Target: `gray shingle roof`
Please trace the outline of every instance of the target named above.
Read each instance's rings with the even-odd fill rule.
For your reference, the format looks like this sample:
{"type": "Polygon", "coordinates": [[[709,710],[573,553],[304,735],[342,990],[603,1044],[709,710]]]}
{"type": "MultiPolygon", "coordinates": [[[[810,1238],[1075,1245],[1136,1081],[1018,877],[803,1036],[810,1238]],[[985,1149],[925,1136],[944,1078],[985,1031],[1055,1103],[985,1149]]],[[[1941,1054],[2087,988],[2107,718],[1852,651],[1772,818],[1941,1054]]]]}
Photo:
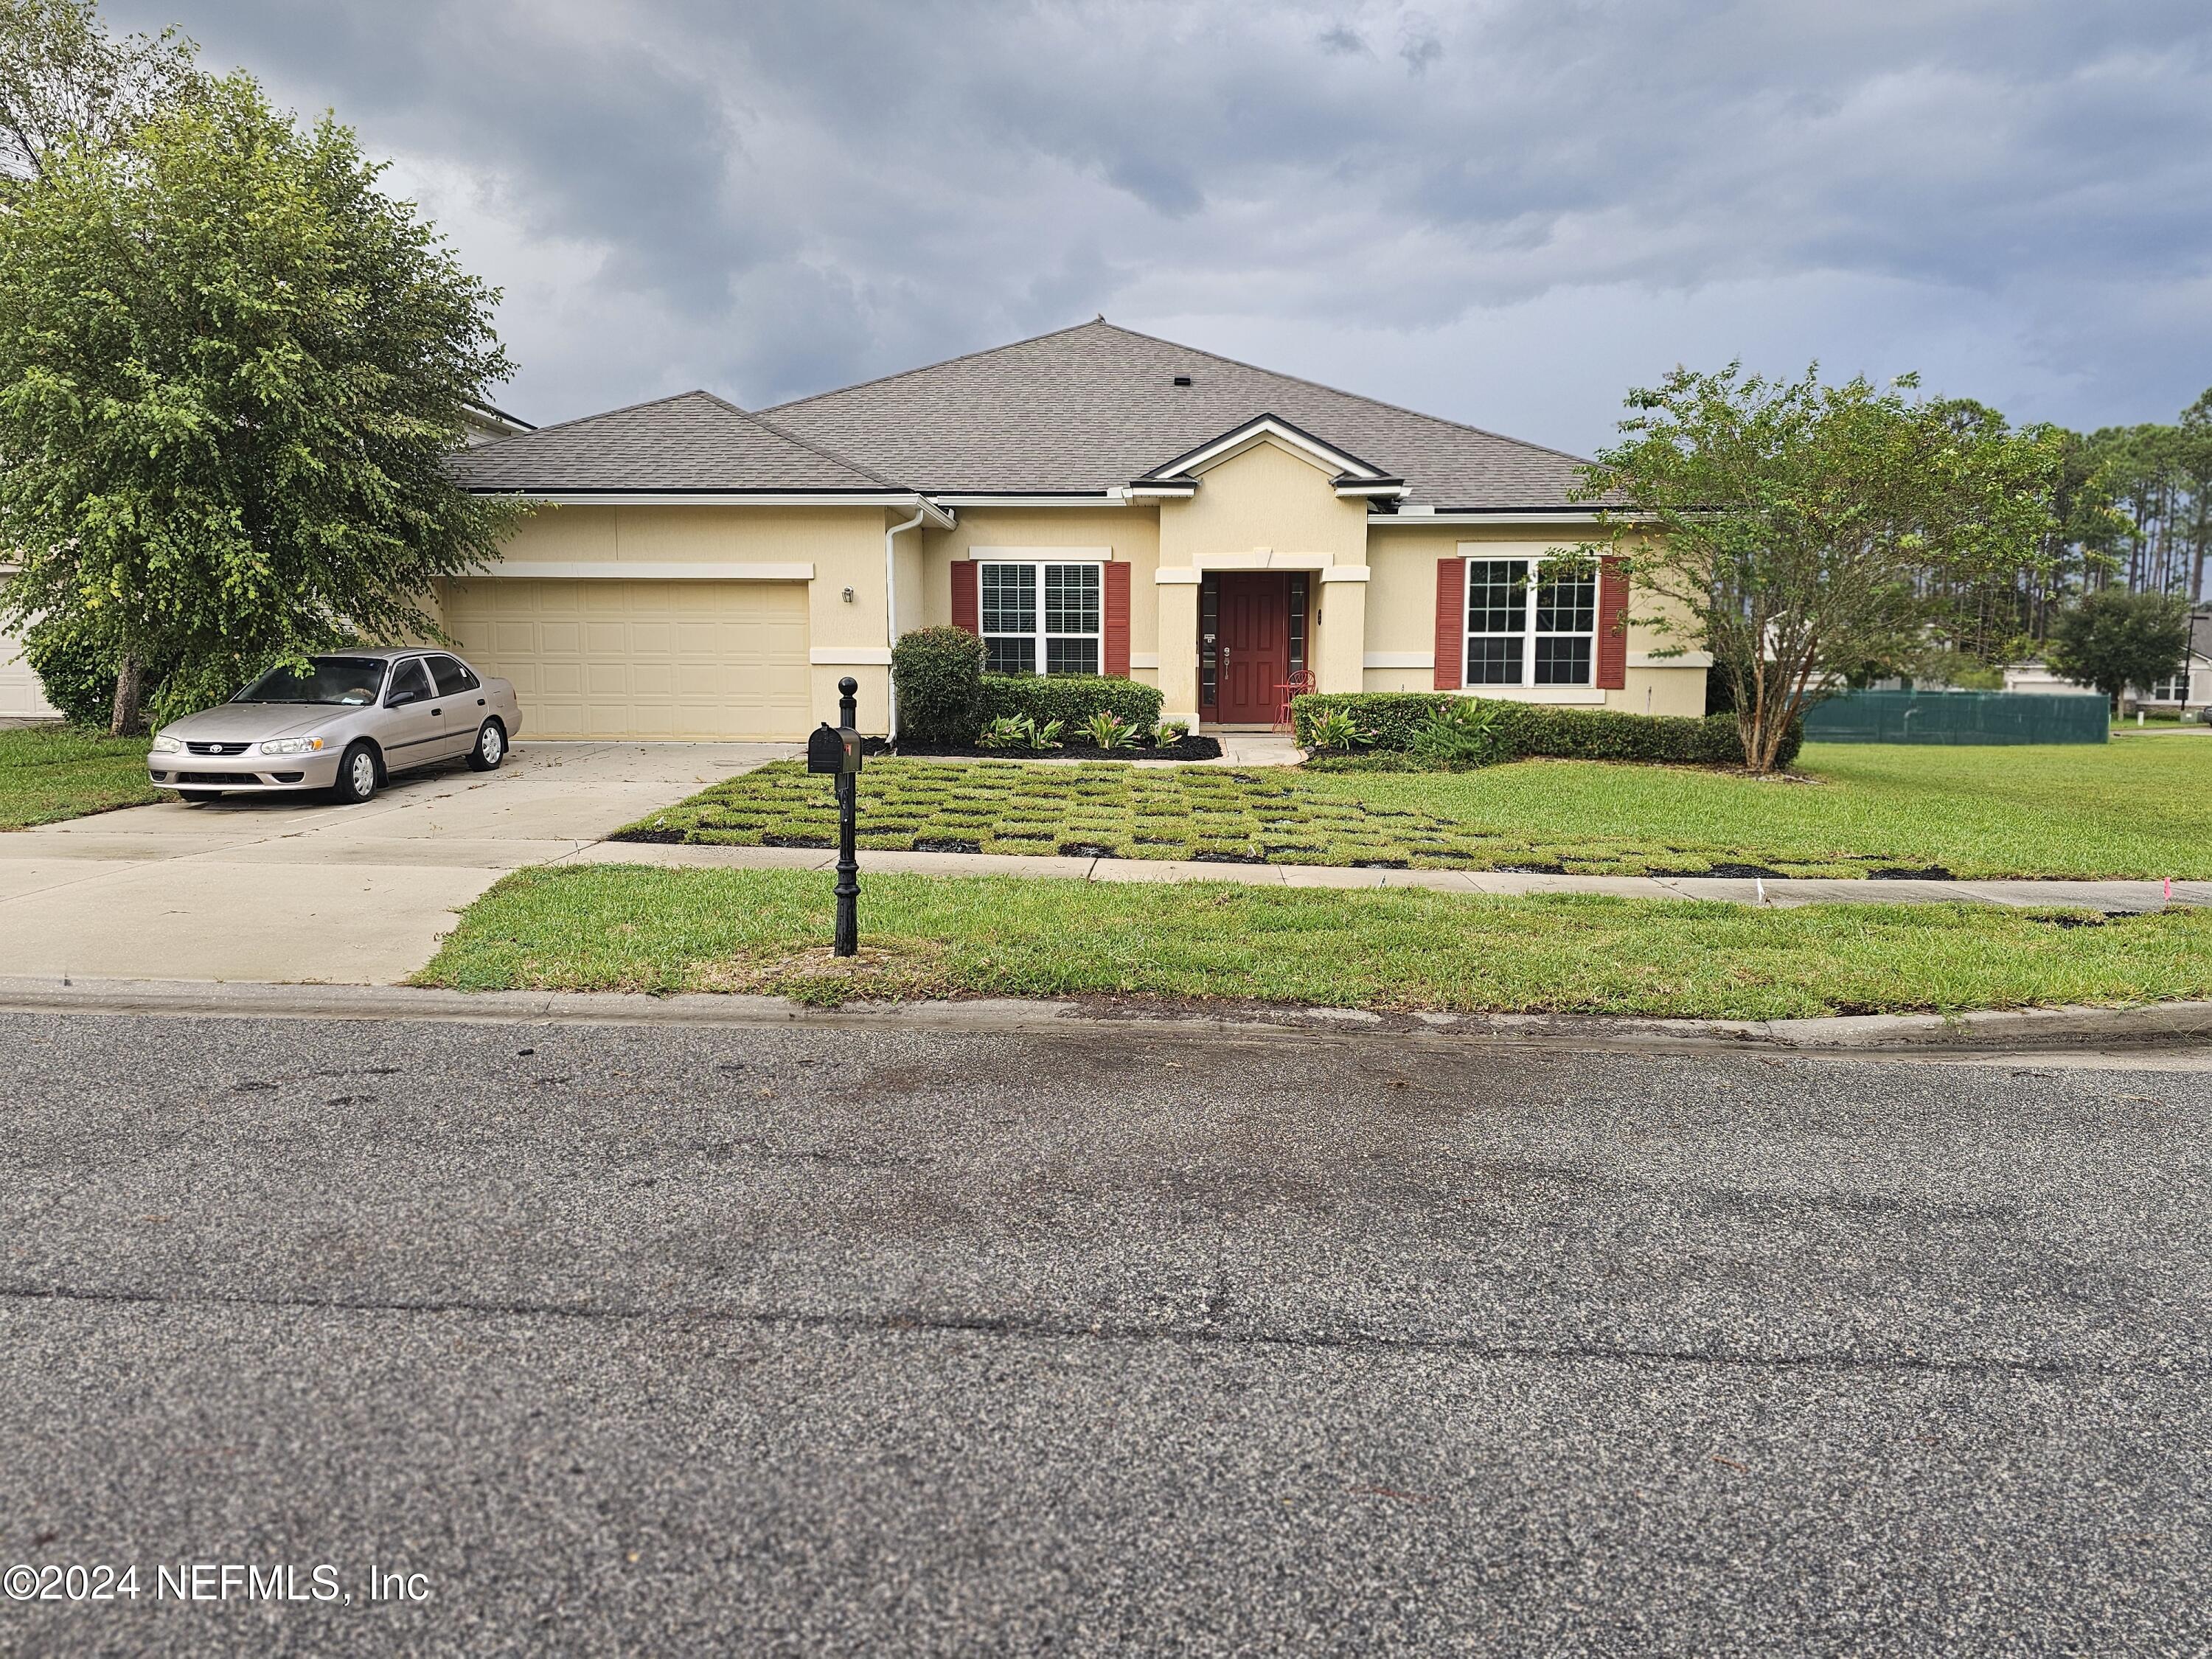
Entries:
{"type": "Polygon", "coordinates": [[[454,456],[452,465],[464,487],[480,491],[881,491],[900,488],[881,476],[703,391],[695,391],[491,441],[454,456]]]}
{"type": "Polygon", "coordinates": [[[1126,483],[1267,411],[1407,481],[1410,500],[1449,509],[1565,509],[1578,477],[1578,458],[1243,363],[1098,321],[777,406],[765,413],[785,430],[928,492],[1091,492],[1126,483]],[[1188,374],[1193,384],[1176,387],[1172,377],[1188,374]]]}

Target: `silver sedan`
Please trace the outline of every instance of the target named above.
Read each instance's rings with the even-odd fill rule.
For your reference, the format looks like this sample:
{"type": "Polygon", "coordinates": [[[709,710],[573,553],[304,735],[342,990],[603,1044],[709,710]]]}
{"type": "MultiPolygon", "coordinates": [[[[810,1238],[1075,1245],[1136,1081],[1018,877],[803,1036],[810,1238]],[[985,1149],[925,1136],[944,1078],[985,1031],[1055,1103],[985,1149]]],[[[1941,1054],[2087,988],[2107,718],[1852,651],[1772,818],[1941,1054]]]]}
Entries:
{"type": "Polygon", "coordinates": [[[451,652],[420,649],[356,651],[313,657],[305,670],[272,669],[227,702],[174,721],[155,734],[149,758],[149,781],[193,802],[215,799],[226,793],[326,791],[342,804],[366,803],[393,773],[462,757],[477,771],[496,769],[522,726],[519,703],[509,681],[482,677],[451,652]]]}

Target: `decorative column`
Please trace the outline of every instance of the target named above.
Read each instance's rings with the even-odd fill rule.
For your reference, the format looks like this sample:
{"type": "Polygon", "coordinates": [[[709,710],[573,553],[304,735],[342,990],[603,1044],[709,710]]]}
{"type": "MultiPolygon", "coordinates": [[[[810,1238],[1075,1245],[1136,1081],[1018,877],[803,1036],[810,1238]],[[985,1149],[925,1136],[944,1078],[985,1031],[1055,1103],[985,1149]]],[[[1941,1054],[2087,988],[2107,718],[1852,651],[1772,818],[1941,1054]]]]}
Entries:
{"type": "Polygon", "coordinates": [[[1199,715],[1198,605],[1200,575],[1195,568],[1164,567],[1156,572],[1158,623],[1158,684],[1163,695],[1163,718],[1187,720],[1195,729],[1199,715]]]}
{"type": "Polygon", "coordinates": [[[1330,566],[1317,571],[1316,593],[1317,623],[1314,630],[1313,659],[1319,690],[1325,693],[1355,693],[1364,690],[1365,598],[1370,574],[1368,566],[1330,566]]]}

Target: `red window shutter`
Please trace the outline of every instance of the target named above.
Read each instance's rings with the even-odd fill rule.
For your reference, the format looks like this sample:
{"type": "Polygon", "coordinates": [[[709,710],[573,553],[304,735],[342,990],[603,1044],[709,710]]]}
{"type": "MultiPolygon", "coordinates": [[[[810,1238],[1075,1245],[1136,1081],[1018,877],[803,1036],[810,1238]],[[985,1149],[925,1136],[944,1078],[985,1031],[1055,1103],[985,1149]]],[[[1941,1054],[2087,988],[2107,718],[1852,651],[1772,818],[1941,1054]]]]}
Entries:
{"type": "Polygon", "coordinates": [[[1130,672],[1131,571],[1127,562],[1110,562],[1103,566],[1103,671],[1105,675],[1127,678],[1130,672]]]}
{"type": "Polygon", "coordinates": [[[1596,687],[1614,690],[1625,689],[1626,665],[1626,616],[1630,585],[1620,557],[1609,556],[1601,559],[1597,613],[1596,655],[1596,687]]]}
{"type": "Polygon", "coordinates": [[[980,612],[977,566],[969,560],[956,560],[951,562],[951,625],[980,635],[980,612]]]}
{"type": "Polygon", "coordinates": [[[1437,690],[1457,690],[1462,684],[1466,629],[1464,560],[1455,556],[1437,561],[1433,687],[1437,690]]]}

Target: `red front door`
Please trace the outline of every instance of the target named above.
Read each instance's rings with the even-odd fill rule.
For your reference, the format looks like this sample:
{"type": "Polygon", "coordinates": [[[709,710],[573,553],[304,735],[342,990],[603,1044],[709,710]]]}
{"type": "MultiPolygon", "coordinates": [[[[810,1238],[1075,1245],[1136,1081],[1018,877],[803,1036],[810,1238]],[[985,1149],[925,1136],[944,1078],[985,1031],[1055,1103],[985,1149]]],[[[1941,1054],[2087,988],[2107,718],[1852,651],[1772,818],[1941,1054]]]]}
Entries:
{"type": "Polygon", "coordinates": [[[1274,723],[1279,711],[1281,685],[1290,672],[1291,623],[1291,579],[1286,574],[1223,573],[1218,577],[1218,654],[1214,720],[1224,725],[1274,723]]]}

